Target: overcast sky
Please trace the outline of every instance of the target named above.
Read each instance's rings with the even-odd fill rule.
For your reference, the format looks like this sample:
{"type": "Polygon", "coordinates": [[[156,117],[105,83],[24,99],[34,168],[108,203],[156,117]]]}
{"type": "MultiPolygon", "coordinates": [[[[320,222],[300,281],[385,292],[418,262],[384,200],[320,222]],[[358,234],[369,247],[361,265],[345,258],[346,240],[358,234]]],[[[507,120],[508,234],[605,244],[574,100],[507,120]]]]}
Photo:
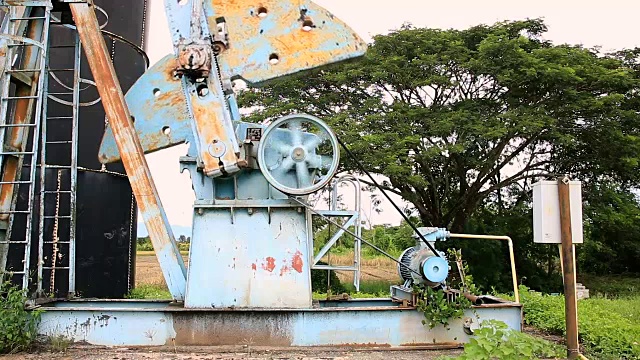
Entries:
{"type": "MultiPolygon", "coordinates": [[[[637,17],[640,12],[640,2],[633,0],[611,0],[607,1],[585,0],[541,0],[533,1],[511,0],[456,0],[442,1],[408,0],[381,1],[365,0],[316,0],[317,4],[324,7],[348,24],[368,42],[377,34],[382,34],[399,27],[406,21],[416,26],[447,29],[452,28],[462,29],[479,24],[491,24],[497,21],[543,17],[550,29],[545,38],[556,43],[583,44],[587,46],[602,46],[603,51],[640,46],[640,34],[637,23],[637,17]]],[[[188,172],[180,175],[178,157],[186,153],[186,146],[179,146],[146,156],[170,222],[173,226],[190,227],[194,197],[188,172]]],[[[173,51],[162,0],[151,0],[146,49],[152,64],[173,51]]],[[[384,212],[373,215],[373,222],[397,224],[400,218],[388,204],[383,204],[384,212]]],[[[368,195],[363,196],[363,207],[366,217],[369,212],[368,195]]],[[[138,233],[147,233],[142,228],[138,233]]],[[[143,228],[141,218],[139,224],[143,228]]]]}

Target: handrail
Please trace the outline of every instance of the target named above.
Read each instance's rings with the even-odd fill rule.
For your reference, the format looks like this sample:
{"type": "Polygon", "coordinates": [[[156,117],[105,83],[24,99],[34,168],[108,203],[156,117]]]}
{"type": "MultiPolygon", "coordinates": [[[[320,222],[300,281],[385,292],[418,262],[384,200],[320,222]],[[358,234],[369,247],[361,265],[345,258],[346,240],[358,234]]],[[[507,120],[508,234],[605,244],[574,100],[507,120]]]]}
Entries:
{"type": "Polygon", "coordinates": [[[462,234],[450,233],[449,236],[450,238],[471,239],[476,239],[499,240],[506,241],[508,242],[510,262],[515,301],[516,303],[520,303],[520,299],[518,287],[516,271],[515,266],[515,260],[513,247],[513,243],[512,239],[508,236],[482,235],[466,234],[462,234]]]}

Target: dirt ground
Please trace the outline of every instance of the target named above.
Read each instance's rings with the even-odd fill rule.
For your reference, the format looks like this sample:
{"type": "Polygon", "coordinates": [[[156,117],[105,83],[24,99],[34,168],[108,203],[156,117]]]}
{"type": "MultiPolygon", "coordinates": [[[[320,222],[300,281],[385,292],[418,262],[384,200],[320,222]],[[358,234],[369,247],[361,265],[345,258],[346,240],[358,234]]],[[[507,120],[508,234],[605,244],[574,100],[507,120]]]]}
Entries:
{"type": "Polygon", "coordinates": [[[392,349],[384,350],[329,348],[296,348],[292,349],[272,348],[217,347],[193,348],[189,347],[167,348],[112,348],[82,345],[74,345],[62,352],[39,351],[33,354],[19,354],[0,357],[7,360],[16,360],[20,359],[33,360],[158,360],[195,360],[240,359],[285,359],[308,360],[356,360],[360,359],[381,360],[401,360],[436,359],[444,355],[449,356],[459,355],[460,350],[413,350],[409,351],[392,349]]]}
{"type": "MultiPolygon", "coordinates": [[[[363,259],[361,271],[362,271],[361,281],[386,281],[400,284],[401,281],[397,273],[397,266],[393,261],[385,259],[363,259]]],[[[145,255],[138,254],[136,260],[136,284],[164,285],[164,281],[156,257],[151,253],[145,255]]],[[[333,256],[331,263],[335,265],[348,265],[348,262],[352,260],[352,255],[347,255],[343,256],[333,256]]],[[[343,283],[351,283],[353,280],[353,272],[338,272],[338,276],[343,283]]],[[[188,256],[183,256],[186,265],[188,266],[188,256]]]]}

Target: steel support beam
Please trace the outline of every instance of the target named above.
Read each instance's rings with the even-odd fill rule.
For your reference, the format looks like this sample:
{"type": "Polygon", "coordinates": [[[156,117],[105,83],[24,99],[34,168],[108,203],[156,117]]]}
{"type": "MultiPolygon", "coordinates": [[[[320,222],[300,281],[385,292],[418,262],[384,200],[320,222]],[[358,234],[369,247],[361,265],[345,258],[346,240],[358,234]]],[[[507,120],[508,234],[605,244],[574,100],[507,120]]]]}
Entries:
{"type": "Polygon", "coordinates": [[[167,219],[140,144],[126,103],[95,14],[94,8],[86,3],[72,3],[70,5],[82,44],[107,116],[112,130],[126,171],[160,265],[166,282],[174,300],[184,300],[186,285],[186,269],[167,219]]]}

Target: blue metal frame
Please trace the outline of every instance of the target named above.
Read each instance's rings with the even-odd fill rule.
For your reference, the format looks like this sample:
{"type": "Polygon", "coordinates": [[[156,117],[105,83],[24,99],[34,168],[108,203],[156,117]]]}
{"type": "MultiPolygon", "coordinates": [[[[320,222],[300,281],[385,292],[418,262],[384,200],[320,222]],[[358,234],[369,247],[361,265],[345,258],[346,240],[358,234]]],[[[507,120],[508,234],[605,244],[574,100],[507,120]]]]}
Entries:
{"type": "Polygon", "coordinates": [[[175,307],[165,302],[133,301],[90,301],[54,303],[42,308],[44,312],[39,328],[39,334],[50,336],[64,336],[75,341],[84,341],[90,344],[112,346],[210,345],[239,345],[249,341],[252,346],[336,346],[340,345],[357,346],[403,347],[444,344],[461,346],[472,338],[470,334],[483,320],[494,319],[503,321],[513,330],[520,331],[522,324],[522,309],[520,304],[508,303],[477,306],[466,311],[463,318],[451,320],[448,330],[442,325],[430,329],[421,324],[425,316],[412,307],[404,307],[387,299],[364,299],[360,300],[319,302],[315,308],[294,310],[288,309],[217,309],[205,311],[175,307]]]}

